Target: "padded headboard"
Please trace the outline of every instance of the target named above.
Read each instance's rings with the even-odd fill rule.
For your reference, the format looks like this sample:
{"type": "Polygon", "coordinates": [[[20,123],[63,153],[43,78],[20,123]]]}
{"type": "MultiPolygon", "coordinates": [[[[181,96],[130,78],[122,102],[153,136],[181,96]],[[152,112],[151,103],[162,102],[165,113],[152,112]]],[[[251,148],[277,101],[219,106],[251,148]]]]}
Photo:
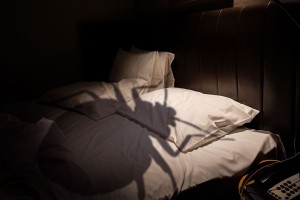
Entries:
{"type": "Polygon", "coordinates": [[[85,78],[89,80],[107,80],[110,69],[104,66],[111,66],[113,57],[119,47],[129,49],[132,44],[142,49],[168,51],[175,53],[175,59],[172,66],[175,75],[176,87],[181,87],[212,94],[217,94],[229,97],[260,110],[260,114],[249,126],[258,129],[273,131],[281,136],[289,155],[293,154],[294,135],[299,132],[300,121],[299,116],[300,112],[299,103],[300,91],[299,87],[300,39],[300,33],[295,24],[281,8],[275,2],[270,2],[242,7],[227,8],[219,10],[181,15],[138,20],[127,22],[117,22],[105,23],[97,22],[82,23],[80,35],[89,39],[86,41],[82,40],[83,61],[87,60],[84,71],[89,72],[85,78]],[[90,37],[94,34],[98,39],[90,37]]]}

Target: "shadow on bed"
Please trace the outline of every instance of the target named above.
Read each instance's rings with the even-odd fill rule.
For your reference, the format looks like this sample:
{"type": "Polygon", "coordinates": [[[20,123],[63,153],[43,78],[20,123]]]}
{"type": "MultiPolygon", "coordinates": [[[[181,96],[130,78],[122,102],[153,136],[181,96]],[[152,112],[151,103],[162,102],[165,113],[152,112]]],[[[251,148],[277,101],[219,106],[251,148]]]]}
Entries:
{"type": "MultiPolygon", "coordinates": [[[[156,137],[151,136],[146,130],[136,138],[132,143],[124,142],[122,144],[122,138],[115,142],[111,143],[106,139],[114,135],[104,135],[105,131],[104,132],[99,129],[99,134],[91,134],[87,131],[83,133],[80,130],[80,136],[69,130],[67,134],[60,130],[60,122],[70,121],[69,115],[72,112],[65,112],[54,121],[57,121],[45,130],[44,137],[36,146],[33,155],[37,152],[38,166],[44,175],[70,192],[83,196],[104,195],[125,187],[136,181],[138,196],[139,199],[146,199],[145,183],[144,174],[153,162],[157,163],[158,167],[169,177],[172,191],[175,191],[174,196],[181,190],[181,183],[177,182],[171,166],[166,161],[161,153],[153,143],[152,138],[160,145],[165,152],[171,156],[175,157],[182,153],[179,149],[183,149],[190,138],[188,136],[179,148],[172,148],[171,144],[167,140],[156,137]],[[138,150],[143,152],[136,157],[132,157],[138,150]],[[134,149],[130,152],[124,151],[130,148],[134,149]],[[106,145],[108,148],[101,148],[106,145]],[[137,143],[142,145],[132,144],[137,143]]],[[[31,174],[21,170],[18,174],[13,174],[9,181],[11,183],[4,187],[4,188],[13,192],[19,191],[16,194],[26,193],[28,187],[35,192],[34,196],[38,196],[42,199],[42,194],[56,196],[55,192],[52,193],[49,183],[46,183],[44,177],[36,177],[32,179],[31,174]],[[22,185],[23,189],[19,189],[22,185]]],[[[168,91],[164,90],[165,99],[163,104],[157,102],[153,105],[139,97],[136,88],[131,91],[133,95],[138,97],[133,100],[140,107],[146,106],[156,108],[164,112],[168,112],[170,120],[167,125],[169,134],[171,134],[170,127],[174,127],[177,121],[185,123],[190,126],[197,126],[176,117],[176,111],[171,107],[167,105],[168,91]]],[[[84,93],[93,98],[94,102],[109,103],[124,102],[124,98],[118,88],[114,87],[117,99],[117,101],[111,100],[101,99],[95,94],[87,90],[83,90],[72,95],[84,93]]],[[[31,142],[23,143],[24,149],[30,149],[31,142]]],[[[129,119],[116,115],[125,120],[128,125],[129,119]]],[[[122,127],[122,124],[115,124],[116,128],[122,127]]],[[[76,130],[76,120],[72,126],[76,130]]],[[[36,141],[35,135],[31,135],[32,139],[36,141]]],[[[137,126],[134,121],[130,126],[137,126]]],[[[129,190],[133,194],[134,196],[137,192],[129,190]]],[[[136,111],[132,109],[132,114],[136,111]]],[[[125,132],[125,136],[130,132],[125,132]]],[[[146,129],[141,126],[140,129],[146,129]]]]}
{"type": "MultiPolygon", "coordinates": [[[[107,158],[107,160],[95,160],[91,162],[100,162],[95,165],[99,165],[99,170],[94,175],[81,160],[86,160],[86,158],[72,152],[79,150],[70,149],[70,142],[67,136],[63,133],[57,133],[55,134],[47,135],[39,150],[39,164],[44,174],[49,178],[74,193],[78,193],[82,195],[92,195],[109,193],[126,186],[133,181],[137,183],[139,199],[145,199],[145,183],[143,177],[144,172],[148,169],[153,159],[160,167],[164,172],[168,174],[171,180],[174,192],[178,190],[174,176],[171,169],[168,164],[160,154],[157,149],[153,146],[148,134],[141,135],[141,140],[143,140],[143,146],[144,156],[142,157],[136,162],[130,159],[130,155],[126,155],[128,152],[123,152],[115,154],[114,151],[123,150],[127,147],[118,146],[109,148],[109,153],[106,148],[106,154],[115,156],[112,161],[107,155],[100,158],[107,158]],[[121,166],[124,171],[115,171],[114,167],[121,166]],[[130,169],[130,171],[135,173],[130,175],[126,169],[130,169]],[[94,180],[92,184],[90,177],[94,180]],[[104,169],[104,171],[99,171],[104,169]]],[[[155,107],[159,107],[164,111],[169,113],[172,120],[165,126],[175,126],[176,114],[175,109],[168,107],[166,103],[162,105],[156,102],[155,107]]],[[[97,95],[89,91],[82,91],[73,95],[85,93],[94,99],[92,103],[105,103],[114,104],[115,102],[111,100],[100,99],[97,95]]],[[[175,153],[170,146],[169,142],[165,140],[158,140],[162,148],[172,156],[177,156],[180,152],[179,148],[175,153]]],[[[142,101],[135,88],[132,91],[133,96],[138,96],[134,100],[138,106],[144,106],[148,104],[147,106],[152,106],[151,103],[142,101]]],[[[114,87],[118,102],[125,102],[124,98],[118,88],[114,87]]],[[[66,116],[62,115],[56,121],[61,121],[66,116]]],[[[73,146],[73,148],[85,148],[78,146],[73,146]]],[[[165,103],[167,99],[167,90],[165,96],[165,103]]],[[[87,145],[83,143],[82,145],[87,145]]]]}

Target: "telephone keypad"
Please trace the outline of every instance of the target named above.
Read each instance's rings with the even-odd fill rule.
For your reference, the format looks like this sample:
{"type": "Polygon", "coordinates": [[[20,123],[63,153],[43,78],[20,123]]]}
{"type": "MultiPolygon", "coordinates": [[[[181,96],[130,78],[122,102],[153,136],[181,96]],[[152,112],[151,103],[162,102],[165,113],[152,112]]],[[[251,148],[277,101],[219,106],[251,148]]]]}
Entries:
{"type": "Polygon", "coordinates": [[[298,173],[280,182],[272,187],[268,190],[268,193],[277,199],[281,199],[290,200],[299,195],[300,195],[300,173],[298,173]]]}

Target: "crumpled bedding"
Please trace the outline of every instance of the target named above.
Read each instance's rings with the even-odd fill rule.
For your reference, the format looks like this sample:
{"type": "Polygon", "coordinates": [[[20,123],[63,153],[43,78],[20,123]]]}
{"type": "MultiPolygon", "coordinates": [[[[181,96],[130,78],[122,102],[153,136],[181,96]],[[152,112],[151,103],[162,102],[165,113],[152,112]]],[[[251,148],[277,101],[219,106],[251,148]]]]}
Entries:
{"type": "MultiPolygon", "coordinates": [[[[209,145],[187,153],[182,153],[174,143],[163,139],[154,133],[125,117],[115,114],[101,120],[95,121],[81,114],[69,111],[64,111],[56,108],[57,112],[40,114],[46,117],[35,123],[29,123],[30,131],[20,133],[21,136],[17,148],[8,147],[6,155],[1,154],[0,193],[1,199],[54,199],[65,200],[70,199],[74,200],[123,199],[170,199],[173,194],[202,183],[213,179],[233,176],[246,170],[252,163],[271,152],[280,150],[280,140],[278,136],[269,132],[252,130],[244,128],[240,128],[209,145]]],[[[1,130],[1,142],[8,137],[1,130]]],[[[44,106],[43,111],[48,109],[52,110],[52,106],[44,106]]]]}

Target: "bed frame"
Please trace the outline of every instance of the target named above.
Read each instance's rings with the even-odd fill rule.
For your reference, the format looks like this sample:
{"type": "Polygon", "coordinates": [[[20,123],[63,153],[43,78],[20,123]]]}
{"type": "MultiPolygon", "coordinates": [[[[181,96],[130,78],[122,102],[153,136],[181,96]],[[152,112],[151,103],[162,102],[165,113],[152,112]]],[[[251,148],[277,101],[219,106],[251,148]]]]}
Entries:
{"type": "MultiPolygon", "coordinates": [[[[119,47],[129,49],[132,44],[141,49],[167,51],[175,53],[175,59],[172,65],[176,81],[176,87],[181,87],[212,94],[227,96],[261,111],[249,127],[271,131],[280,135],[285,146],[288,157],[294,154],[295,135],[299,135],[300,123],[300,90],[299,86],[300,44],[300,32],[295,24],[276,2],[271,2],[204,12],[196,12],[188,14],[176,14],[119,22],[84,22],[80,24],[80,32],[83,67],[83,75],[85,80],[92,80],[107,81],[113,59],[119,47]]],[[[218,189],[219,196],[232,194],[232,199],[237,198],[236,193],[228,193],[233,190],[229,188],[218,189]]],[[[185,194],[179,195],[178,199],[184,199],[191,194],[201,193],[201,190],[197,189],[185,194]]],[[[215,194],[213,182],[200,186],[215,194]]],[[[299,150],[299,141],[296,145],[299,150]]]]}

